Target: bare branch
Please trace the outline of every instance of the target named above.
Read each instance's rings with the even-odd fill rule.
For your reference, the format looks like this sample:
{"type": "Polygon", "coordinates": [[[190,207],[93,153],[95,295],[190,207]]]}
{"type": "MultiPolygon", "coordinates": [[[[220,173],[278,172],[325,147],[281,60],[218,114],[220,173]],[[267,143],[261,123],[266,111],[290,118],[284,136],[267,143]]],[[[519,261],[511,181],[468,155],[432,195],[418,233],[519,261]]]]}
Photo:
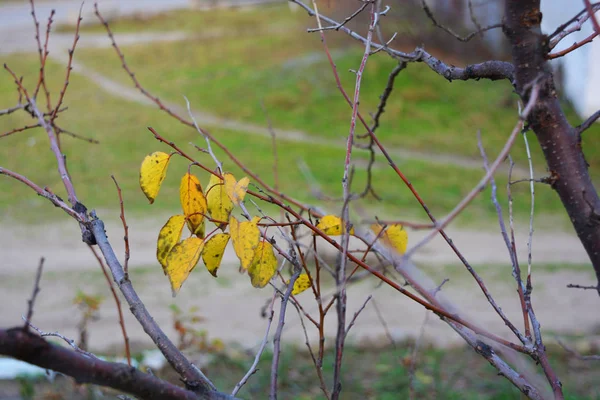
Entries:
{"type": "MultiPolygon", "coordinates": [[[[445,32],[449,34],[458,40],[462,42],[467,42],[477,35],[482,33],[493,29],[502,28],[502,23],[495,24],[482,28],[478,26],[478,30],[470,33],[464,37],[459,35],[449,28],[439,23],[434,16],[431,10],[427,5],[425,0],[421,0],[421,5],[427,16],[432,21],[433,25],[441,29],[445,32]]],[[[471,17],[474,21],[474,16],[472,12],[472,6],[469,0],[469,6],[471,13],[471,17]]]]}
{"type": "Polygon", "coordinates": [[[125,246],[125,256],[123,265],[124,273],[128,278],[128,263],[130,258],[129,235],[129,228],[126,221],[124,208],[124,204],[123,200],[122,191],[114,175],[111,175],[111,177],[114,182],[117,189],[119,199],[120,207],[120,218],[122,222],[124,231],[124,238],[123,238],[125,246]]]}
{"type": "Polygon", "coordinates": [[[564,349],[573,356],[578,359],[586,361],[600,361],[600,355],[582,355],[578,352],[569,346],[565,344],[562,340],[558,339],[557,340],[558,344],[564,349]]]}
{"type": "Polygon", "coordinates": [[[288,283],[285,294],[282,296],[278,323],[273,342],[274,345],[271,369],[270,392],[269,397],[270,400],[277,400],[277,386],[281,339],[284,323],[285,325],[285,319],[287,304],[291,294],[294,284],[303,269],[299,268],[295,268],[295,272],[288,283]]]}
{"type": "Polygon", "coordinates": [[[118,297],[108,273],[104,264],[104,263],[96,251],[92,246],[88,245],[89,249],[91,250],[99,264],[104,275],[115,302],[118,314],[119,322],[124,341],[127,362],[131,367],[131,356],[130,351],[129,338],[127,334],[123,315],[122,311],[121,302],[118,297]]]}
{"type": "MultiPolygon", "coordinates": [[[[95,358],[49,343],[42,338],[19,327],[7,330],[0,330],[0,354],[18,359],[43,368],[53,370],[72,377],[79,383],[89,383],[109,387],[132,394],[144,399],[169,400],[180,400],[184,399],[193,400],[200,399],[196,394],[133,368],[124,364],[108,362],[95,358]]],[[[211,397],[205,395],[206,400],[211,397]]]]}
{"type": "Polygon", "coordinates": [[[581,140],[581,136],[583,132],[591,127],[600,117],[600,110],[598,110],[587,119],[580,125],[575,128],[580,140],[581,140]]]}
{"type": "Polygon", "coordinates": [[[261,356],[265,348],[268,341],[268,337],[273,319],[274,315],[274,304],[276,297],[276,292],[275,292],[270,303],[268,315],[268,321],[265,335],[258,350],[256,354],[253,362],[251,366],[247,372],[244,376],[236,385],[231,394],[235,396],[252,375],[257,371],[257,366],[261,356]]]}
{"type": "Polygon", "coordinates": [[[40,260],[37,270],[32,293],[31,297],[28,301],[28,310],[25,322],[24,329],[26,330],[29,325],[28,325],[31,320],[33,313],[35,301],[40,290],[39,284],[41,279],[42,272],[45,259],[42,257],[40,260]]]}
{"type": "MultiPolygon", "coordinates": [[[[411,53],[407,53],[396,50],[382,44],[372,43],[372,46],[378,48],[393,57],[408,62],[424,62],[434,71],[445,78],[450,81],[455,80],[486,79],[494,80],[509,79],[512,83],[514,67],[511,63],[502,61],[488,61],[478,64],[468,65],[464,68],[449,66],[440,60],[434,57],[422,48],[418,47],[411,53]]],[[[339,30],[347,34],[354,39],[366,45],[367,39],[356,32],[342,25],[339,30]]],[[[300,0],[288,0],[291,2],[298,5],[306,11],[311,16],[316,16],[315,11],[300,0]]],[[[336,21],[321,14],[318,15],[320,19],[332,25],[338,25],[336,21]]]]}

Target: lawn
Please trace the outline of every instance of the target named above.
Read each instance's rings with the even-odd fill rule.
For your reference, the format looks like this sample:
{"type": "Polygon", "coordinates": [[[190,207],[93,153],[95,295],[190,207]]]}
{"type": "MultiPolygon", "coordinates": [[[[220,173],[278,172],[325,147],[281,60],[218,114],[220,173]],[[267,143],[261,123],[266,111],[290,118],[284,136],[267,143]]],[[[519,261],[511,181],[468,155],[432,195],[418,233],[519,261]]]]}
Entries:
{"type": "MultiPolygon", "coordinates": [[[[198,38],[180,42],[126,47],[126,56],[141,82],[161,97],[182,104],[182,94],[189,97],[195,110],[210,111],[224,118],[267,125],[262,101],[276,129],[300,129],[318,138],[342,143],[348,131],[350,111],[336,88],[317,36],[302,33],[311,21],[288,12],[285,6],[271,6],[243,11],[175,12],[145,20],[127,20],[114,24],[117,31],[176,27],[200,34],[214,28],[223,32],[209,41],[198,38]]],[[[115,209],[118,201],[109,176],[113,173],[123,187],[127,212],[138,214],[178,211],[178,182],[188,163],[175,159],[157,202],[150,207],[138,188],[138,167],[146,153],[170,149],[154,140],[145,127],[151,126],[168,139],[174,141],[208,165],[214,164],[206,154],[198,154],[188,142],[204,145],[198,134],[153,108],[116,98],[78,74],[73,74],[65,102],[70,109],[59,117],[62,128],[99,140],[99,146],[65,136],[61,141],[79,195],[88,208],[115,209]]],[[[440,152],[477,159],[476,130],[481,129],[483,141],[491,157],[499,150],[515,122],[515,100],[507,83],[475,82],[446,82],[421,65],[411,65],[397,77],[397,91],[390,101],[378,132],[385,146],[434,153],[440,152]]],[[[278,139],[280,190],[308,203],[319,203],[334,212],[342,206],[316,200],[298,163],[305,162],[326,196],[340,196],[344,154],[343,147],[316,143],[298,143],[278,139]]],[[[440,216],[452,209],[479,180],[483,170],[394,158],[436,215],[440,216]]],[[[1,139],[0,163],[63,195],[58,174],[42,129],[35,129],[1,139]]],[[[373,176],[380,203],[370,197],[358,203],[381,217],[427,219],[418,204],[380,155],[373,176]]],[[[268,183],[274,184],[272,140],[214,126],[205,126],[268,183]]],[[[61,215],[18,183],[2,180],[0,203],[3,215],[32,221],[61,215]]],[[[361,108],[365,116],[376,108],[378,98],[394,62],[380,54],[370,58],[361,91],[361,108]]],[[[112,49],[79,49],[76,53],[77,61],[123,83],[130,84],[112,49]]],[[[561,204],[549,187],[541,184],[536,191],[537,212],[553,218],[539,218],[548,225],[569,226],[561,204]]],[[[337,65],[346,87],[352,90],[354,77],[347,69],[357,67],[361,51],[341,40],[342,36],[332,36],[337,65]]],[[[480,226],[496,220],[488,190],[465,211],[459,223],[480,226]]],[[[2,57],[31,86],[37,77],[36,55],[13,55],[2,57]]],[[[515,185],[515,215],[525,218],[529,211],[528,184],[515,185]]],[[[10,77],[0,80],[0,109],[14,105],[16,92],[10,77]]],[[[368,153],[357,150],[353,155],[358,167],[354,179],[355,191],[361,191],[367,178],[363,167],[368,153]]],[[[0,118],[0,133],[32,122],[22,112],[0,118]]],[[[48,79],[56,93],[64,79],[64,69],[49,60],[48,79]]],[[[543,162],[534,137],[530,134],[538,176],[543,176],[543,162]]],[[[526,164],[523,142],[518,140],[512,155],[522,167],[526,164]]],[[[230,171],[241,174],[221,151],[216,153],[230,171]]],[[[501,200],[505,202],[506,175],[498,176],[501,200]]],[[[594,169],[598,159],[588,155],[588,160],[594,169]]],[[[200,171],[203,182],[209,178],[200,171]]]]}
{"type": "MultiPolygon", "coordinates": [[[[180,30],[189,31],[190,39],[180,42],[124,47],[127,61],[143,84],[161,97],[178,101],[184,93],[195,106],[227,118],[265,125],[265,117],[261,107],[263,102],[277,128],[301,130],[319,137],[338,138],[348,135],[350,108],[341,97],[327,61],[318,34],[307,34],[306,29],[315,23],[303,13],[291,14],[285,4],[247,10],[175,11],[162,16],[128,19],[115,22],[113,27],[119,39],[119,33],[146,31],[180,30]]],[[[508,82],[468,81],[448,82],[420,64],[411,64],[396,80],[396,90],[389,102],[378,135],[387,146],[408,148],[435,153],[449,153],[479,159],[475,133],[480,129],[485,147],[494,155],[501,147],[516,121],[517,99],[508,82]]],[[[380,53],[369,59],[361,88],[361,110],[365,117],[376,110],[380,95],[395,64],[387,55],[380,53]]],[[[334,32],[327,35],[343,85],[350,93],[354,90],[355,75],[349,71],[358,69],[363,50],[340,33],[334,32]]],[[[79,59],[85,64],[124,83],[131,83],[123,71],[113,49],[90,49],[79,52],[79,59]]],[[[600,126],[596,125],[584,137],[584,149],[596,177],[600,167],[600,145],[586,139],[600,132],[600,126]]],[[[533,157],[539,174],[544,175],[544,162],[536,140],[532,138],[533,157]]],[[[522,141],[518,141],[512,154],[521,166],[526,164],[526,157],[522,141]]],[[[577,125],[581,122],[566,104],[568,117],[577,125]]],[[[101,26],[91,25],[83,30],[101,32],[101,26]]],[[[455,58],[441,52],[441,57],[455,58]]]]}
{"type": "MultiPolygon", "coordinates": [[[[188,143],[192,141],[204,147],[197,133],[152,108],[113,97],[101,90],[85,78],[76,74],[72,77],[66,99],[69,110],[60,116],[59,124],[66,129],[99,140],[101,144],[93,144],[66,136],[61,141],[79,196],[88,207],[104,209],[117,207],[117,197],[109,176],[114,173],[124,190],[125,202],[128,212],[139,215],[157,212],[175,212],[179,209],[178,190],[180,177],[187,168],[187,162],[179,158],[174,159],[155,205],[149,206],[138,186],[139,165],[146,154],[157,150],[170,151],[166,146],[155,141],[145,127],[152,126],[165,137],[176,142],[207,165],[212,166],[212,161],[208,155],[199,153],[188,143]]],[[[281,190],[306,202],[317,202],[310,192],[310,186],[301,173],[297,162],[304,160],[327,196],[340,196],[344,152],[343,148],[311,144],[302,144],[280,140],[278,144],[279,162],[279,182],[281,190]]],[[[399,159],[399,166],[409,177],[436,214],[448,212],[480,179],[481,171],[450,166],[446,167],[416,161],[404,162],[399,159]]],[[[52,155],[48,149],[47,138],[40,128],[2,138],[0,149],[0,165],[25,175],[42,186],[48,186],[60,195],[64,195],[52,155]]],[[[420,208],[390,168],[382,162],[375,165],[374,180],[376,190],[383,200],[379,203],[370,198],[363,200],[362,204],[382,216],[408,217],[424,217],[420,208]]],[[[271,139],[243,134],[212,127],[207,127],[247,165],[269,183],[273,184],[271,139]]],[[[36,196],[27,187],[7,179],[1,179],[0,204],[4,215],[33,220],[61,215],[58,211],[36,196]]],[[[494,218],[494,211],[487,194],[479,197],[464,215],[463,221],[479,225],[494,218]]],[[[26,85],[35,75],[35,56],[6,56],[5,61],[15,70],[26,76],[26,85]]],[[[562,208],[549,188],[541,187],[537,193],[537,206],[546,213],[560,213],[562,208]]],[[[15,113],[0,119],[0,126],[3,132],[32,122],[22,113],[15,113]]],[[[527,185],[516,185],[515,209],[518,216],[524,217],[528,211],[528,198],[525,194],[527,185]]],[[[11,94],[12,82],[8,79],[0,80],[0,92],[9,94],[2,101],[2,107],[7,107],[15,101],[11,94]]],[[[57,64],[49,63],[49,81],[56,85],[60,83],[64,72],[57,64]]],[[[362,168],[357,168],[354,181],[358,191],[364,186],[366,175],[362,168]]],[[[242,175],[218,149],[215,153],[236,176],[242,175]]],[[[367,156],[365,152],[356,152],[355,160],[363,165],[367,156]]],[[[205,183],[208,179],[207,173],[197,170],[205,183]]],[[[501,176],[498,183],[502,188],[505,184],[506,178],[501,176]]],[[[337,204],[328,206],[334,211],[338,208],[337,204]]]]}

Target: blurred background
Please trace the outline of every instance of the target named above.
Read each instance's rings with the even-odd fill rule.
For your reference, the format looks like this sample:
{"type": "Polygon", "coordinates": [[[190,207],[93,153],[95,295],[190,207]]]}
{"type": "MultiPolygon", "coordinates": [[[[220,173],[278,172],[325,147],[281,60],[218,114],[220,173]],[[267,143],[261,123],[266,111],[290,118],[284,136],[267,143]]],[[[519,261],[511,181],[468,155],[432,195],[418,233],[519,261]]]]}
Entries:
{"type": "MultiPolygon", "coordinates": [[[[317,22],[295,4],[270,0],[100,0],[99,9],[110,24],[127,63],[143,87],[186,118],[184,95],[189,99],[199,124],[225,144],[244,164],[286,194],[336,214],[342,205],[329,199],[340,197],[345,143],[352,113],[338,89],[318,33],[307,33],[317,22]],[[277,149],[275,153],[269,124],[273,127],[277,149]]],[[[106,221],[108,234],[118,254],[124,254],[118,197],[110,174],[121,184],[130,232],[132,282],[157,322],[213,377],[218,387],[233,387],[249,367],[265,330],[264,308],[271,291],[254,289],[239,272],[234,254],[228,251],[216,280],[199,265],[175,299],[155,257],[157,233],[170,215],[179,213],[179,180],[188,163],[175,158],[156,202],[150,206],[138,186],[139,166],[146,153],[169,150],[152,138],[148,125],[210,166],[210,156],[197,152],[191,144],[205,145],[199,135],[158,109],[136,89],[94,13],[92,2],[86,2],[65,104],[69,109],[60,115],[61,144],[80,199],[106,221]]],[[[489,157],[496,157],[517,120],[518,100],[509,81],[448,82],[421,64],[411,64],[400,73],[376,133],[436,216],[444,216],[477,184],[484,171],[476,140],[478,130],[489,157]]],[[[40,256],[47,259],[33,321],[43,331],[58,331],[106,357],[124,357],[114,301],[94,256],[80,240],[79,226],[15,180],[0,179],[0,319],[5,327],[21,324],[40,256]]],[[[516,398],[520,392],[499,377],[476,353],[463,349],[461,339],[436,318],[425,318],[425,310],[366,279],[349,287],[349,312],[354,313],[371,293],[373,300],[360,317],[349,338],[344,399],[407,397],[411,387],[418,398],[516,398]],[[375,367],[365,373],[366,361],[375,367]]],[[[598,398],[597,365],[579,361],[556,343],[560,337],[582,353],[598,351],[600,335],[595,294],[590,291],[564,291],[565,283],[593,283],[593,270],[560,202],[548,185],[536,185],[534,253],[535,308],[569,398],[598,398]]],[[[381,36],[386,40],[398,33],[389,46],[408,52],[421,45],[448,64],[459,66],[491,59],[511,59],[501,29],[487,31],[464,44],[432,25],[418,1],[394,1],[381,23],[381,36]]],[[[483,277],[508,316],[518,321],[519,309],[510,267],[488,188],[449,228],[450,237],[483,277]]],[[[43,129],[13,130],[34,123],[25,112],[0,117],[0,164],[66,197],[43,129]]],[[[450,279],[443,291],[476,321],[502,336],[510,334],[446,244],[436,239],[414,258],[416,263],[437,280],[450,279]]],[[[576,126],[600,108],[599,44],[598,40],[553,63],[568,119],[576,126]]],[[[29,2],[0,1],[0,61],[10,66],[30,89],[37,81],[40,66],[29,2]]],[[[372,168],[374,193],[356,202],[354,217],[428,221],[425,214],[379,153],[372,168]]],[[[65,71],[81,1],[37,0],[36,12],[43,38],[51,9],[55,9],[46,72],[54,103],[65,81],[65,71]]],[[[282,398],[317,399],[320,393],[297,313],[289,311],[284,336],[282,398]]],[[[99,398],[101,394],[93,389],[62,385],[40,378],[41,371],[0,359],[0,398],[99,398]]],[[[502,21],[504,1],[428,1],[438,21],[461,34],[502,21]]],[[[364,48],[345,34],[328,30],[325,37],[345,89],[351,94],[364,48]]],[[[360,108],[364,116],[374,113],[395,61],[381,51],[369,58],[363,79],[360,108]]],[[[125,308],[128,332],[136,360],[176,380],[134,319],[125,308]]],[[[511,186],[518,252],[525,261],[530,208],[529,184],[511,186]]],[[[583,2],[543,1],[543,31],[548,34],[583,8],[583,2]]],[[[583,146],[593,179],[597,182],[600,169],[600,128],[597,123],[584,135],[583,146]]],[[[355,0],[319,0],[319,12],[341,22],[361,5],[355,0]]],[[[269,354],[247,387],[246,398],[264,398],[269,376],[269,354]]],[[[16,105],[19,96],[9,73],[0,74],[0,110],[16,105]]],[[[360,192],[367,182],[368,151],[354,151],[354,189],[360,192]]],[[[513,149],[513,181],[529,177],[524,141],[518,140],[513,149]]],[[[536,178],[546,177],[545,162],[533,133],[529,135],[536,178]]],[[[507,215],[508,164],[497,173],[498,195],[507,215]]],[[[346,24],[361,34],[367,33],[367,13],[346,24]]],[[[566,47],[592,33],[589,23],[562,44],[566,47]]],[[[217,157],[239,178],[244,174],[218,149],[217,157]]],[[[409,247],[426,233],[409,230],[409,247]]],[[[314,313],[314,301],[307,292],[300,297],[314,313]]],[[[334,333],[333,318],[326,332],[334,333]]],[[[330,358],[324,372],[331,375],[330,358]]],[[[199,175],[205,185],[209,175],[199,175]]],[[[265,212],[279,213],[266,205],[265,212]]]]}

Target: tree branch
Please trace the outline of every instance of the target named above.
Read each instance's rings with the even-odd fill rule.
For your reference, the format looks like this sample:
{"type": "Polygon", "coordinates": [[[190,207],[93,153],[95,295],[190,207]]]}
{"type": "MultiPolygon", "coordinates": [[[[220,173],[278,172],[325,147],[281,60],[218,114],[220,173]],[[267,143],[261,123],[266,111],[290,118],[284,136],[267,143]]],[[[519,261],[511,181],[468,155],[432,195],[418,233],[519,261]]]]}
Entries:
{"type": "Polygon", "coordinates": [[[536,135],[543,151],[550,173],[557,178],[550,184],[558,194],[568,214],[578,236],[589,256],[597,276],[600,281],[600,223],[592,216],[600,214],[600,199],[591,179],[578,139],[577,129],[569,124],[558,100],[550,66],[545,59],[545,40],[541,32],[540,0],[507,0],[505,10],[505,32],[510,42],[515,69],[515,86],[523,101],[527,103],[530,95],[527,86],[542,73],[546,77],[540,91],[537,104],[527,118],[527,122],[536,135]]]}
{"type": "Polygon", "coordinates": [[[0,354],[24,361],[30,364],[59,372],[72,377],[79,383],[89,383],[109,387],[126,392],[144,399],[168,400],[166,399],[181,400],[185,399],[196,400],[210,396],[200,397],[194,393],[157,378],[149,374],[145,374],[138,370],[125,364],[102,361],[48,342],[39,336],[20,328],[7,329],[0,330],[0,354]]]}

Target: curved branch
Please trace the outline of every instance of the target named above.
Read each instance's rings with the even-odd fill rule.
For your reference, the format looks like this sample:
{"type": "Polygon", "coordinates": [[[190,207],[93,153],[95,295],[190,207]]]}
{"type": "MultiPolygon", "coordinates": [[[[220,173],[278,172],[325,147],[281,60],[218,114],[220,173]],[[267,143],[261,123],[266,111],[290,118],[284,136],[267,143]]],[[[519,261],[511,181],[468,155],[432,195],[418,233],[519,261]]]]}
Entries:
{"type": "Polygon", "coordinates": [[[53,370],[72,377],[79,383],[89,383],[113,388],[146,399],[166,400],[170,399],[177,400],[207,398],[211,397],[199,397],[194,393],[165,381],[159,379],[152,375],[143,373],[136,368],[130,367],[125,364],[108,362],[95,358],[91,358],[70,349],[49,343],[41,337],[20,327],[6,330],[0,330],[0,354],[12,357],[43,368],[53,370]]]}

